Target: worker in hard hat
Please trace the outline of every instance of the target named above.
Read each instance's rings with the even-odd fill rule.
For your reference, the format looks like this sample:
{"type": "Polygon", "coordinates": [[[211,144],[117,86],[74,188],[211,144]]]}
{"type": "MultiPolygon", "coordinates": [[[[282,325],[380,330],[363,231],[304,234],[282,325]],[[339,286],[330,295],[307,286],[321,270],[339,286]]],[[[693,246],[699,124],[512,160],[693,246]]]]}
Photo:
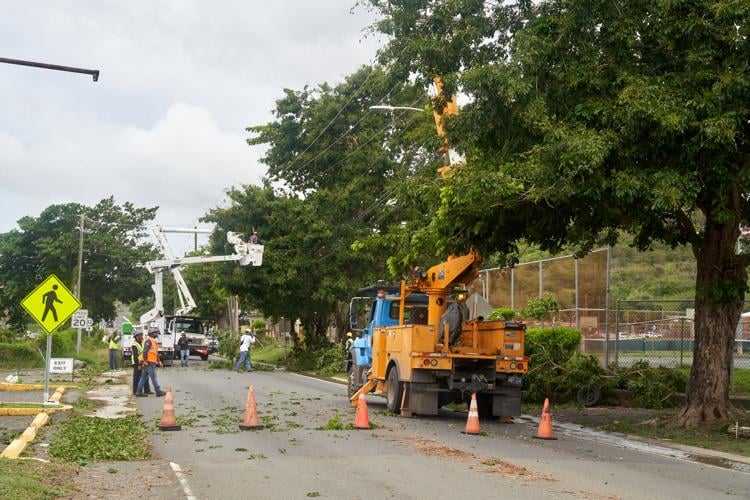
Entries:
{"type": "Polygon", "coordinates": [[[346,335],[347,338],[345,344],[345,350],[348,351],[352,347],[354,339],[353,338],[353,334],[350,330],[346,335]]]}
{"type": "MultiPolygon", "coordinates": [[[[131,347],[131,360],[133,368],[133,376],[132,381],[134,395],[137,391],[137,387],[141,377],[143,369],[143,353],[144,349],[143,340],[143,331],[139,331],[134,334],[134,341],[131,347]]],[[[153,394],[150,388],[150,384],[147,378],[144,387],[144,394],[153,394]]]]}
{"type": "Polygon", "coordinates": [[[140,380],[136,392],[136,396],[141,397],[145,397],[144,389],[146,380],[150,377],[155,390],[157,398],[163,396],[167,393],[162,391],[157,381],[156,370],[157,365],[161,365],[159,358],[159,345],[156,339],[159,334],[159,328],[151,327],[148,332],[149,337],[144,344],[144,366],[140,380]]]}

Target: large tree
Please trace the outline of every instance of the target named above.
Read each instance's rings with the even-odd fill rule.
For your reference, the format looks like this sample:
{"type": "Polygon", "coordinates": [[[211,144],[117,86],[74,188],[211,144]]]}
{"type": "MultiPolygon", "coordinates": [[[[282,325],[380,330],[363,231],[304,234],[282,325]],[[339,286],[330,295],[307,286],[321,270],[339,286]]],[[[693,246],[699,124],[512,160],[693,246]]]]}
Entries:
{"type": "Polygon", "coordinates": [[[422,106],[428,102],[420,87],[395,79],[379,67],[363,67],[334,87],[326,84],[300,90],[286,90],[276,104],[273,122],[249,128],[251,145],[267,145],[263,162],[268,166],[269,180],[265,187],[242,187],[232,192],[232,206],[212,212],[207,219],[218,223],[219,229],[248,232],[256,227],[267,249],[263,267],[237,271],[236,280],[223,283],[229,290],[252,297],[252,302],[266,314],[277,317],[300,318],[312,340],[323,335],[332,316],[340,333],[348,328],[345,306],[355,290],[387,275],[385,263],[389,255],[381,246],[353,244],[375,233],[383,234],[392,226],[399,226],[407,215],[420,213],[420,208],[413,203],[396,202],[398,191],[404,189],[401,181],[413,175],[424,163],[434,159],[435,139],[427,112],[371,110],[372,105],[422,106]]]}
{"type": "Polygon", "coordinates": [[[445,183],[428,235],[437,239],[438,253],[458,252],[474,247],[484,253],[497,251],[513,256],[521,239],[551,250],[574,244],[583,253],[600,243],[615,243],[619,230],[633,233],[635,247],[645,250],[658,240],[672,246],[689,245],[697,266],[694,358],[685,406],[675,423],[692,428],[729,418],[728,380],[734,336],[747,286],[749,255],[736,253],[741,224],[748,224],[750,180],[750,2],[730,0],[614,0],[563,0],[500,2],[481,0],[370,0],[383,17],[378,27],[393,38],[384,56],[394,64],[422,76],[424,82],[442,75],[449,93],[461,90],[469,99],[460,116],[447,125],[451,141],[466,151],[469,164],[445,183]]]}
{"type": "Polygon", "coordinates": [[[150,274],[140,264],[154,258],[156,254],[152,246],[145,241],[145,225],[154,218],[157,208],[139,208],[127,202],[118,206],[112,198],[106,198],[90,208],[76,203],[52,205],[43,210],[38,217],[27,216],[18,220],[18,228],[0,235],[0,283],[3,287],[0,296],[0,308],[7,322],[20,329],[28,319],[19,304],[23,297],[46,277],[54,273],[73,290],[77,281],[80,228],[80,217],[84,215],[84,241],[81,280],[81,301],[93,319],[112,319],[115,315],[115,301],[127,303],[149,293],[150,274]]]}

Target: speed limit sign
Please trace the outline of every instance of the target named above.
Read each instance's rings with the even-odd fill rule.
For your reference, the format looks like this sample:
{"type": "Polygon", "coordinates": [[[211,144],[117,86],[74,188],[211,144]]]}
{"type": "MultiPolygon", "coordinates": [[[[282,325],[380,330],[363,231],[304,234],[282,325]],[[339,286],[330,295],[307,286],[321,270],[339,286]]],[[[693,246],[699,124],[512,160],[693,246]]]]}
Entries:
{"type": "Polygon", "coordinates": [[[88,311],[85,309],[80,309],[74,313],[71,320],[71,328],[86,328],[88,321],[88,311]]]}

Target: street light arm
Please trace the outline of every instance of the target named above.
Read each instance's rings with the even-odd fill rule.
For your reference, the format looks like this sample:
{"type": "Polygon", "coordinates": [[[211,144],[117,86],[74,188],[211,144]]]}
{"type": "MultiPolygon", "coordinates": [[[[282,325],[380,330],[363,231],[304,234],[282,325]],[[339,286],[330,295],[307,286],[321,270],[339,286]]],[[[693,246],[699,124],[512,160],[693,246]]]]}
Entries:
{"type": "Polygon", "coordinates": [[[423,109],[414,107],[404,106],[399,106],[379,105],[369,106],[369,109],[387,110],[391,111],[402,110],[406,110],[422,112],[425,110],[423,109]]]}
{"type": "Polygon", "coordinates": [[[59,65],[13,59],[0,57],[0,63],[14,64],[19,65],[62,71],[80,73],[92,75],[94,82],[98,81],[100,71],[59,65]]]}

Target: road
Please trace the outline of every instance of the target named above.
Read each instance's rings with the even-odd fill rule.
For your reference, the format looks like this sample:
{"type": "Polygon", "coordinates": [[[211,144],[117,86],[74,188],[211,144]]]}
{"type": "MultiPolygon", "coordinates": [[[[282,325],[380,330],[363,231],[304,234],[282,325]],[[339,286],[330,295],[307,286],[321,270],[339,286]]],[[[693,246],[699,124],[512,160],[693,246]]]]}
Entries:
{"type": "MultiPolygon", "coordinates": [[[[353,422],[354,411],[347,404],[344,386],[287,372],[254,372],[249,374],[206,370],[203,362],[189,368],[171,368],[159,370],[160,383],[173,385],[176,414],[185,424],[180,432],[154,432],[153,444],[156,455],[178,465],[184,472],[184,483],[195,498],[242,498],[277,499],[318,497],[348,499],[415,498],[594,498],[750,498],[750,474],[617,446],[562,433],[555,442],[531,439],[536,431],[534,423],[482,422],[483,436],[463,435],[466,414],[444,410],[439,417],[407,419],[386,415],[384,401],[376,397],[368,398],[370,420],[379,426],[372,430],[321,430],[338,416],[344,424],[353,422]],[[249,384],[254,384],[258,411],[267,428],[257,431],[240,431],[236,425],[241,421],[249,384]]],[[[137,398],[140,412],[152,430],[161,414],[162,398],[137,398]]]]}

